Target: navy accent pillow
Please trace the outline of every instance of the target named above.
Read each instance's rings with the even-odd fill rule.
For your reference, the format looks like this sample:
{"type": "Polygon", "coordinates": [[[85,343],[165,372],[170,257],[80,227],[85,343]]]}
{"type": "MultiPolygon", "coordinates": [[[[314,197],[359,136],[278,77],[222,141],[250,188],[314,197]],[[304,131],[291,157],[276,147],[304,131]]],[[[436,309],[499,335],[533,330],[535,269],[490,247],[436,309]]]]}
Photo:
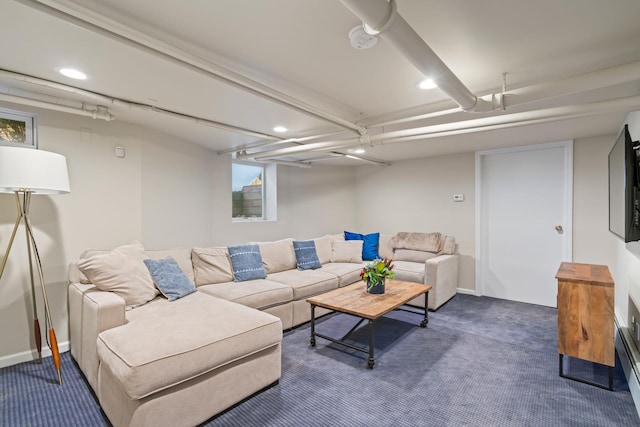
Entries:
{"type": "Polygon", "coordinates": [[[196,291],[196,288],[180,268],[176,261],[173,257],[170,256],[160,260],[148,259],[144,259],[143,261],[150,273],[154,283],[163,295],[170,301],[174,301],[196,291]]]}
{"type": "Polygon", "coordinates": [[[251,245],[228,246],[229,253],[233,271],[234,281],[239,282],[257,279],[266,279],[266,272],[263,266],[259,245],[255,244],[251,245]]]}
{"type": "Polygon", "coordinates": [[[293,241],[293,245],[295,253],[297,264],[297,268],[300,270],[304,270],[321,268],[323,266],[320,262],[316,250],[315,243],[312,239],[307,241],[293,241]]]}
{"type": "Polygon", "coordinates": [[[379,238],[380,234],[378,232],[365,235],[361,234],[344,231],[345,240],[363,240],[362,259],[366,261],[371,261],[380,258],[378,250],[379,250],[379,238]]]}

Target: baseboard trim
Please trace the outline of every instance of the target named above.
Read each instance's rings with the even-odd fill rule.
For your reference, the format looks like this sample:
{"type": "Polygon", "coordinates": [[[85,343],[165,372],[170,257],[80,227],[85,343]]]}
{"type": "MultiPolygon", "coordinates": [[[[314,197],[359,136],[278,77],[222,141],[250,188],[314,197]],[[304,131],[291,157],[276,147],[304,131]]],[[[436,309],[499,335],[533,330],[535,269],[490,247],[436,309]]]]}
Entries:
{"type": "Polygon", "coordinates": [[[457,288],[457,293],[466,294],[477,296],[477,294],[475,290],[468,289],[464,288],[457,288]]]}
{"type": "MultiPolygon", "coordinates": [[[[0,368],[2,368],[14,365],[25,362],[33,361],[38,359],[38,354],[36,349],[31,350],[9,355],[0,357],[0,368]]],[[[64,342],[58,343],[59,353],[65,352],[70,350],[70,346],[69,340],[64,342]]],[[[52,355],[51,349],[45,346],[42,350],[42,358],[53,356],[52,355]]]]}
{"type": "Polygon", "coordinates": [[[639,416],[640,416],[640,355],[627,332],[626,328],[619,326],[624,324],[616,309],[615,318],[615,336],[615,346],[620,359],[625,376],[627,380],[633,401],[639,416]]]}

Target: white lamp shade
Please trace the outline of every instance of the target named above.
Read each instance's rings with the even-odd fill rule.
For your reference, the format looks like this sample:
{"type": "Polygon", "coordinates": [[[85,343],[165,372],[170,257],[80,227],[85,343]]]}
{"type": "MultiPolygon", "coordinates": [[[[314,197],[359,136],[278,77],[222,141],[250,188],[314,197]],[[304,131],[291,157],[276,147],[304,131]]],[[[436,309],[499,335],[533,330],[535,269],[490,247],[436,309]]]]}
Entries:
{"type": "Polygon", "coordinates": [[[0,146],[0,193],[12,193],[18,191],[30,191],[36,194],[53,194],[70,193],[70,188],[66,160],[64,156],[56,153],[29,148],[0,146]]]}

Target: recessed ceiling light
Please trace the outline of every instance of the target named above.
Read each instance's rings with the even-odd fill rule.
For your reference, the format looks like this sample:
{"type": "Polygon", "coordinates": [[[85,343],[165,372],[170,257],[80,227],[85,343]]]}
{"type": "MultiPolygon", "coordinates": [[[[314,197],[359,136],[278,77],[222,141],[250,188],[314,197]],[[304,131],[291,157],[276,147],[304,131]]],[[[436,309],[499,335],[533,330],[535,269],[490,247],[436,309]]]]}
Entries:
{"type": "Polygon", "coordinates": [[[359,149],[354,149],[353,152],[355,154],[363,154],[367,151],[363,148],[357,148],[359,149]]]}
{"type": "Polygon", "coordinates": [[[277,126],[273,128],[273,131],[280,133],[284,133],[288,131],[289,130],[285,127],[281,126],[277,126]]]}
{"type": "Polygon", "coordinates": [[[63,75],[70,78],[81,80],[85,80],[89,77],[86,74],[78,70],[71,68],[61,68],[57,71],[63,75]]]}
{"type": "Polygon", "coordinates": [[[429,78],[422,81],[417,84],[417,87],[421,89],[432,89],[437,87],[436,83],[431,79],[430,80],[429,78]]]}

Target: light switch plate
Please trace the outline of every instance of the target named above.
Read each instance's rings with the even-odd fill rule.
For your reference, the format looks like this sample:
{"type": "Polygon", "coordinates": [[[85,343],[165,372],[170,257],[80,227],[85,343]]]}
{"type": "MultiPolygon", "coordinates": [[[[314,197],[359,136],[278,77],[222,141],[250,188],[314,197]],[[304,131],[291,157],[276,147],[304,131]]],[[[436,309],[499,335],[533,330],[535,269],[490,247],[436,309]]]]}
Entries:
{"type": "Polygon", "coordinates": [[[453,197],[453,201],[456,202],[462,202],[464,199],[464,195],[462,194],[454,194],[453,197]]]}

